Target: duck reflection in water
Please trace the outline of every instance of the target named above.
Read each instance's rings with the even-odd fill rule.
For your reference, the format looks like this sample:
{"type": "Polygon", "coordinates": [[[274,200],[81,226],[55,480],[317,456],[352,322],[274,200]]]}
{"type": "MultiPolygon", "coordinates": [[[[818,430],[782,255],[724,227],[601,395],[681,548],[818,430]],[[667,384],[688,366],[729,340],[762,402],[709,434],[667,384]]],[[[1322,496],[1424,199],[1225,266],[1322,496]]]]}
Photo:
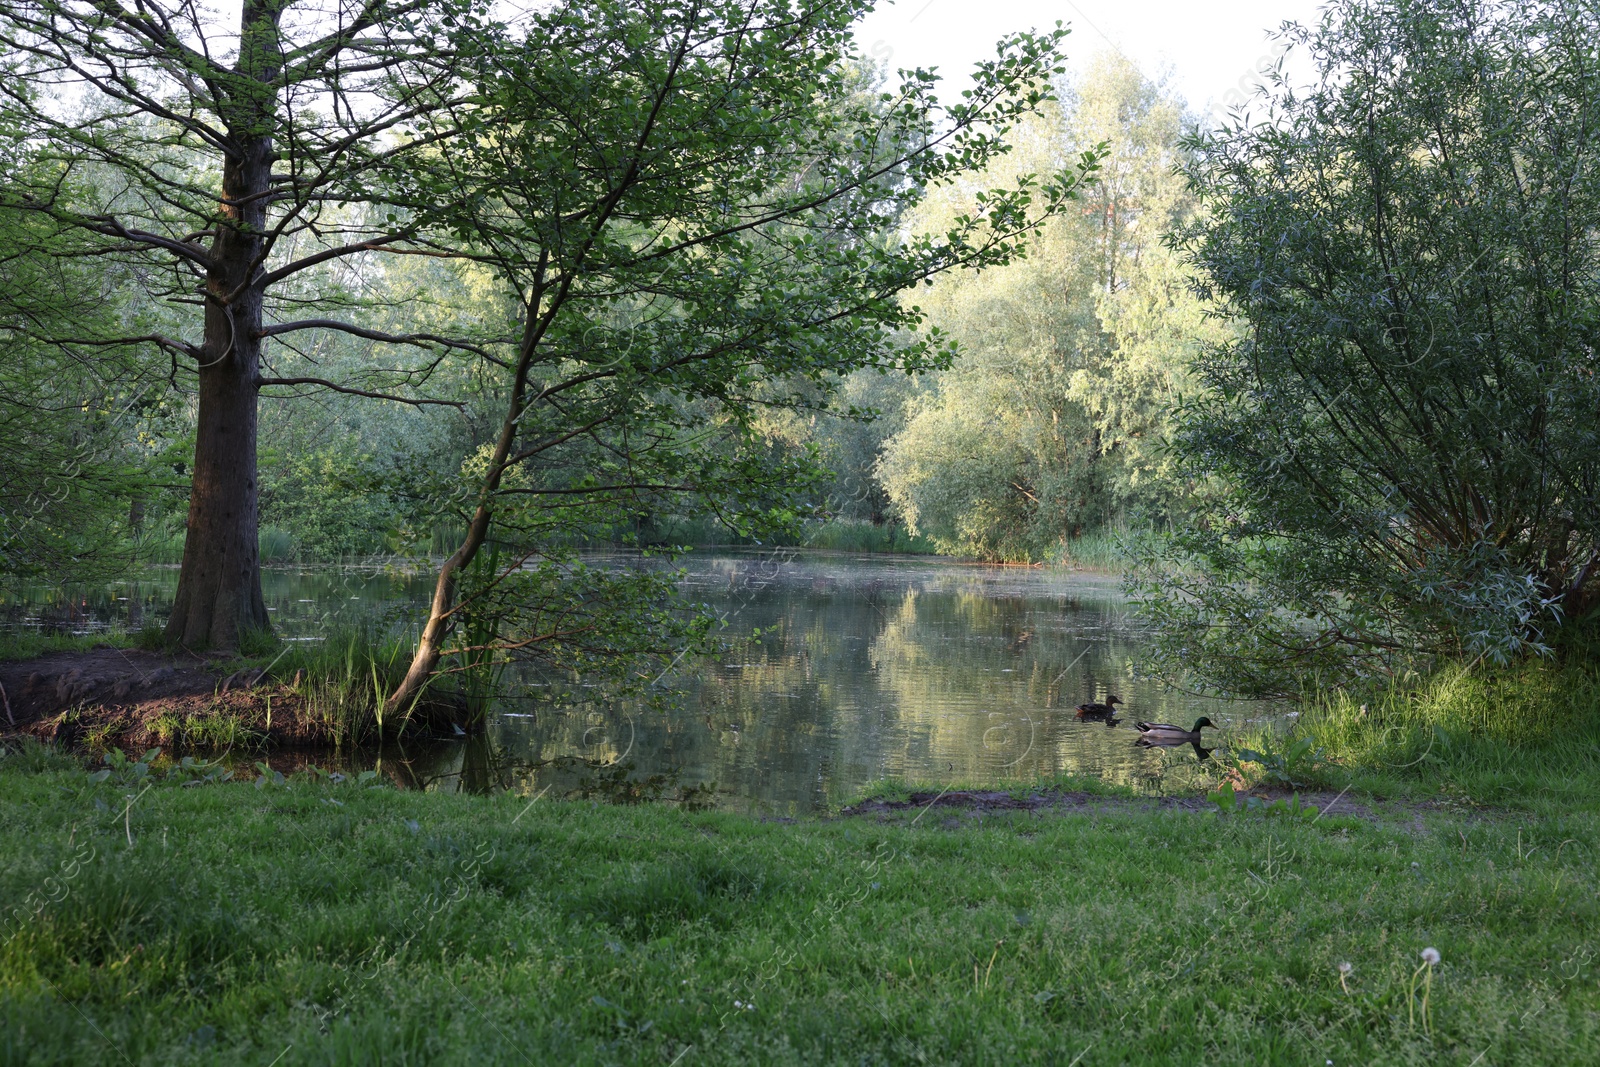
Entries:
{"type": "Polygon", "coordinates": [[[1167,737],[1156,737],[1142,736],[1133,741],[1134,747],[1145,748],[1155,747],[1168,748],[1174,748],[1186,745],[1191,746],[1199,760],[1204,760],[1209,758],[1215,748],[1203,748],[1199,742],[1167,737]]]}

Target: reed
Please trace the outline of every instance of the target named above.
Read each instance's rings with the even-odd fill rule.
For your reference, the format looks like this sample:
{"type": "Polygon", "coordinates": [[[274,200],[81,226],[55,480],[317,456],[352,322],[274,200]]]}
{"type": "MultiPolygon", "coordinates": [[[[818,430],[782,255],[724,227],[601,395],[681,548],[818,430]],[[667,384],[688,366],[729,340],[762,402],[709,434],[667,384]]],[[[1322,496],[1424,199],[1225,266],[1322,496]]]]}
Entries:
{"type": "MultiPolygon", "coordinates": [[[[352,627],[331,632],[322,641],[293,644],[279,655],[271,671],[274,678],[288,680],[301,700],[301,716],[312,730],[337,745],[358,745],[403,732],[412,723],[384,721],[384,702],[404,677],[414,645],[405,635],[383,634],[371,627],[352,627]]],[[[449,709],[448,695],[442,693],[431,693],[419,704],[417,726],[433,726],[437,713],[449,709]]]]}
{"type": "Polygon", "coordinates": [[[929,555],[938,553],[937,546],[929,538],[910,534],[904,526],[898,523],[877,525],[870,523],[839,520],[818,525],[807,530],[803,544],[810,548],[868,553],[884,553],[929,555]]]}
{"type": "Polygon", "coordinates": [[[277,527],[267,526],[261,528],[258,535],[259,555],[262,563],[285,563],[295,561],[298,557],[296,542],[294,536],[287,530],[277,527]]]}
{"type": "Polygon", "coordinates": [[[1096,531],[1085,533],[1075,538],[1063,539],[1047,555],[1045,561],[1051,565],[1076,569],[1107,572],[1120,572],[1126,562],[1125,533],[1116,531],[1096,531]]]}

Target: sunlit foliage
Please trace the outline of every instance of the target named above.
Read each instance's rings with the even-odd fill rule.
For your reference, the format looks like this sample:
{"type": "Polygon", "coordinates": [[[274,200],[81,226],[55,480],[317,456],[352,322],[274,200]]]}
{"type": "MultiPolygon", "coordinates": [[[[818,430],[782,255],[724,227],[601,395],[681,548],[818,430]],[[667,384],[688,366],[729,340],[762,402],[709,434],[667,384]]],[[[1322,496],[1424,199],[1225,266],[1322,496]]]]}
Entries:
{"type": "MultiPolygon", "coordinates": [[[[1186,288],[1184,270],[1160,239],[1162,231],[1186,219],[1193,206],[1173,172],[1185,116],[1178,101],[1119,57],[1101,56],[1057,110],[1030,123],[1015,152],[996,165],[997,176],[1047,165],[1087,146],[1108,143],[1111,152],[1076,210],[1051,222],[1024,260],[986,273],[945,278],[913,298],[963,345],[963,357],[907,406],[906,425],[887,442],[876,474],[907,521],[949,550],[1005,558],[1040,558],[1083,533],[1130,524],[1165,524],[1174,488],[1162,446],[1171,410],[1185,389],[1185,365],[1199,338],[1209,331],[1186,288]]],[[[974,187],[951,189],[925,206],[916,223],[934,229],[972,209],[974,187]]]]}

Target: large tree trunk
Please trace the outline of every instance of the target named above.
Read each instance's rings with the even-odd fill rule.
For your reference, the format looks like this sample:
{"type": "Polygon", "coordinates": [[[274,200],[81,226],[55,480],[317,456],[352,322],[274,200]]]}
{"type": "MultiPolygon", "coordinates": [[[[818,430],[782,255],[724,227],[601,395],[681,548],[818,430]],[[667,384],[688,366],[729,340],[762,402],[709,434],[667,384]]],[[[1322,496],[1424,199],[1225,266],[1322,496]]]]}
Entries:
{"type": "Polygon", "coordinates": [[[270,84],[278,72],[277,22],[279,5],[270,1],[243,5],[238,73],[244,76],[231,90],[225,110],[229,135],[223,166],[220,217],[213,235],[205,294],[204,344],[199,372],[199,401],[192,487],[182,568],[166,636],[190,648],[235,649],[248,632],[271,630],[261,589],[258,552],[257,405],[264,292],[258,284],[274,153],[271,133],[277,94],[270,84]]]}
{"type": "MultiPolygon", "coordinates": [[[[200,372],[200,391],[193,477],[183,560],[176,597],[165,634],[189,648],[236,649],[243,634],[270,629],[261,589],[258,555],[256,449],[257,362],[254,342],[218,359],[214,356],[200,372]]],[[[207,343],[207,356],[215,350],[207,343]]]]}

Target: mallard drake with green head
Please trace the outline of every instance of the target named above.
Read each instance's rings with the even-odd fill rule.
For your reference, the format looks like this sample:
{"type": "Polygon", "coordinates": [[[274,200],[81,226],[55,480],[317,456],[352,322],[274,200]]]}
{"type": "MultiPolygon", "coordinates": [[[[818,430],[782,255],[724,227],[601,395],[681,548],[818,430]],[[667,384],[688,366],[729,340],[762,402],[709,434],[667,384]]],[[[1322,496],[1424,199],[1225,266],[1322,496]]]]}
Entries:
{"type": "Polygon", "coordinates": [[[1105,703],[1087,703],[1076,706],[1076,716],[1081,719],[1090,718],[1110,718],[1114,713],[1114,706],[1122,701],[1116,695],[1109,695],[1105,703]]]}
{"type": "Polygon", "coordinates": [[[1178,743],[1185,742],[1198,743],[1201,738],[1201,730],[1206,727],[1217,728],[1208,717],[1200,717],[1195,723],[1192,729],[1187,730],[1179,726],[1170,724],[1138,722],[1136,725],[1142,738],[1154,741],[1178,743]]]}

